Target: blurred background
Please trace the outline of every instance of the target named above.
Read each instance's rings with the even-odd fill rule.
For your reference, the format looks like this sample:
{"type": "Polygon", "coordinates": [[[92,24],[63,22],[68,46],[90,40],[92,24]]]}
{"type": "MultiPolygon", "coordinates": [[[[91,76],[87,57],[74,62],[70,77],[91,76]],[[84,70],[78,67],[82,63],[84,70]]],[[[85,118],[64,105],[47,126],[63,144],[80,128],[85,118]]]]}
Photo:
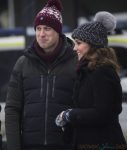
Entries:
{"type": "MultiPolygon", "coordinates": [[[[45,6],[46,2],[46,0],[24,0],[20,1],[16,0],[0,0],[0,36],[20,35],[24,35],[25,37],[25,42],[26,46],[29,44],[34,35],[33,25],[34,19],[37,13],[45,6]]],[[[117,33],[119,33],[124,32],[120,29],[127,29],[127,10],[125,0],[117,0],[117,3],[115,0],[111,0],[107,2],[106,0],[77,0],[71,0],[65,1],[67,0],[61,0],[64,9],[62,15],[63,13],[63,32],[72,32],[74,28],[83,23],[91,20],[92,16],[98,11],[108,11],[112,13],[116,16],[117,20],[117,33]]]]}
{"type": "MultiPolygon", "coordinates": [[[[71,30],[75,28],[79,22],[83,19],[88,19],[98,11],[104,10],[109,11],[113,13],[115,13],[118,18],[118,19],[122,20],[126,19],[127,9],[126,10],[125,0],[117,0],[117,3],[115,0],[105,1],[107,0],[100,1],[102,0],[71,0],[65,1],[67,0],[61,0],[64,9],[63,12],[63,18],[65,27],[67,30],[71,30]]],[[[46,0],[24,0],[20,1],[14,0],[0,0],[0,24],[1,28],[6,28],[25,27],[32,26],[34,18],[37,12],[41,10],[44,5],[46,4],[46,0]]]]}
{"type": "MultiPolygon", "coordinates": [[[[98,11],[108,11],[112,13],[116,16],[118,22],[117,25],[117,31],[121,32],[120,29],[122,28],[127,29],[127,9],[125,4],[125,0],[117,0],[117,3],[115,0],[111,0],[107,2],[106,0],[78,0],[71,0],[65,1],[67,0],[61,0],[64,9],[62,15],[63,13],[63,23],[64,21],[63,28],[63,32],[69,32],[73,31],[74,28],[81,24],[90,20],[91,20],[92,16],[98,11]]],[[[16,0],[0,0],[0,33],[1,37],[2,35],[4,36],[8,34],[25,34],[29,36],[34,35],[33,26],[34,19],[37,13],[43,8],[46,3],[46,0],[24,0],[20,1],[16,0]],[[4,30],[8,30],[9,28],[10,32],[4,30]]]]}
{"type": "MultiPolygon", "coordinates": [[[[2,121],[1,126],[1,130],[3,145],[3,150],[6,150],[6,141],[4,119],[4,112],[6,92],[9,79],[12,68],[16,61],[18,57],[22,54],[24,49],[30,44],[33,39],[35,34],[34,32],[33,25],[34,19],[36,15],[46,4],[47,0],[0,0],[0,105],[2,106],[2,110],[0,114],[0,120],[2,121]]],[[[119,62],[121,66],[121,70],[119,76],[120,76],[123,93],[123,110],[120,116],[120,123],[122,127],[123,132],[127,141],[127,116],[126,118],[127,110],[127,13],[126,0],[109,0],[111,1],[103,0],[61,0],[64,9],[62,13],[63,17],[63,31],[67,36],[71,37],[71,33],[73,29],[82,24],[91,20],[94,14],[99,11],[108,11],[112,13],[116,16],[117,21],[117,25],[115,30],[112,34],[108,36],[109,41],[109,45],[113,47],[117,54],[119,62]]]]}

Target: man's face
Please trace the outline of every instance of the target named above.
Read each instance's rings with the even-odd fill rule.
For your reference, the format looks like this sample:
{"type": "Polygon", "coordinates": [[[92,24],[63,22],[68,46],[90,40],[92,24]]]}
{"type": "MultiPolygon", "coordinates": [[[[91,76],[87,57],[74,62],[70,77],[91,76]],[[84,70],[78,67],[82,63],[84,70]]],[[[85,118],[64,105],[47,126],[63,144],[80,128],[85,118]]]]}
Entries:
{"type": "Polygon", "coordinates": [[[40,47],[46,52],[50,52],[54,50],[58,44],[59,40],[59,33],[58,33],[52,28],[46,25],[38,25],[36,28],[36,39],[40,47]]]}

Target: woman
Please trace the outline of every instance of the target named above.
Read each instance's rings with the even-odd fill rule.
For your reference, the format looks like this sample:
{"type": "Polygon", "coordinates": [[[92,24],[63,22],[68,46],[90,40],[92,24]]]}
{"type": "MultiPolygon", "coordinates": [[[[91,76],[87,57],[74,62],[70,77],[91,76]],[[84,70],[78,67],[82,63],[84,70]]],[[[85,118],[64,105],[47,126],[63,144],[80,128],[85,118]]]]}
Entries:
{"type": "Polygon", "coordinates": [[[116,21],[114,16],[108,12],[98,12],[95,16],[94,21],[83,25],[74,30],[72,37],[75,41],[75,45],[74,49],[78,55],[79,61],[77,69],[77,78],[74,90],[74,108],[67,110],[62,112],[57,116],[56,121],[57,126],[64,128],[67,124],[71,124],[74,128],[75,142],[76,150],[84,150],[91,149],[95,150],[106,149],[126,149],[126,144],[119,122],[119,115],[122,110],[122,91],[118,74],[120,68],[114,50],[108,46],[108,40],[107,38],[108,32],[112,32],[115,28],[116,24],[116,21]]]}

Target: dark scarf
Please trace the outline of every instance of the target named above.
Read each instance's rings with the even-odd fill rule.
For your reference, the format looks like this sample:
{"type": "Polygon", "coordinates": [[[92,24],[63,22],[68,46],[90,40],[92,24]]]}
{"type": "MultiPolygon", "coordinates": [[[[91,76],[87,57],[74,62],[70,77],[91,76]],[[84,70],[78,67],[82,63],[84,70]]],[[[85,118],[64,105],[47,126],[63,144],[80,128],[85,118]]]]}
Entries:
{"type": "Polygon", "coordinates": [[[45,52],[39,45],[35,39],[33,46],[34,46],[34,49],[37,55],[48,65],[52,64],[56,59],[57,57],[60,53],[61,52],[60,49],[62,46],[62,38],[60,38],[59,42],[56,48],[51,52],[45,52]]]}
{"type": "Polygon", "coordinates": [[[89,61],[83,58],[82,58],[78,61],[77,66],[77,73],[78,73],[82,70],[88,69],[88,65],[89,61]]]}

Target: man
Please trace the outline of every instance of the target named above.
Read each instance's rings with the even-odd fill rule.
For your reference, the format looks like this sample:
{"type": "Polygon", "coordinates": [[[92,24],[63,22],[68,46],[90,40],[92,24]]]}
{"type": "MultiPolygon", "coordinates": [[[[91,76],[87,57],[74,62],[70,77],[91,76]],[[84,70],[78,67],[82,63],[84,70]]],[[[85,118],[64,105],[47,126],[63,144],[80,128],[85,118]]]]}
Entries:
{"type": "Polygon", "coordinates": [[[55,125],[55,119],[58,114],[63,110],[70,108],[72,104],[72,96],[73,86],[75,75],[75,65],[77,60],[77,56],[73,50],[73,44],[71,40],[66,37],[62,33],[62,25],[61,6],[60,1],[56,0],[50,0],[44,8],[39,12],[35,18],[34,25],[36,36],[35,40],[30,48],[25,51],[24,55],[19,58],[14,66],[9,85],[6,102],[5,113],[5,122],[6,128],[7,144],[8,150],[65,150],[63,149],[70,150],[71,148],[69,141],[64,140],[68,138],[68,133],[65,128],[64,132],[63,130],[55,125]]]}

